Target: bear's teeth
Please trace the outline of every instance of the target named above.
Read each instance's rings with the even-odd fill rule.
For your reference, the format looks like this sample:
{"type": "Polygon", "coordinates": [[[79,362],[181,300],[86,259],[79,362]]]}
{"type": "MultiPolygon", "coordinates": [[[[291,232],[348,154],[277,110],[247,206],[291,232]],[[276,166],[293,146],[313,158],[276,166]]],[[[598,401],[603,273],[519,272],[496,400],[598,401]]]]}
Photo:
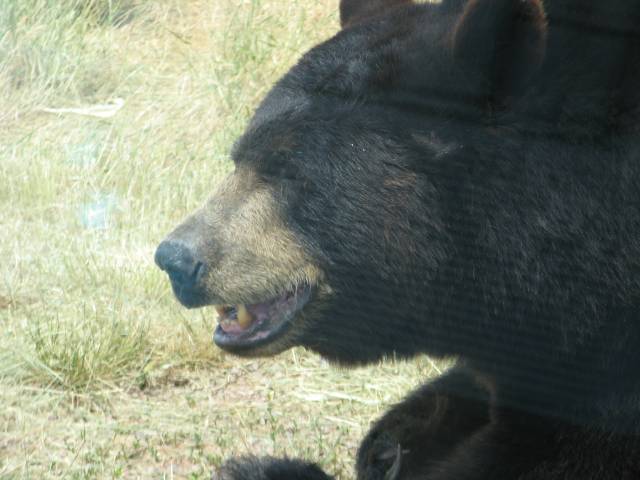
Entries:
{"type": "Polygon", "coordinates": [[[238,325],[243,331],[250,327],[254,320],[253,316],[248,310],[245,305],[230,306],[226,305],[215,305],[214,307],[219,317],[219,322],[227,326],[234,324],[238,325]]]}
{"type": "Polygon", "coordinates": [[[243,329],[247,329],[253,322],[253,318],[251,314],[247,309],[245,305],[238,305],[237,310],[237,319],[239,324],[243,329]]]}

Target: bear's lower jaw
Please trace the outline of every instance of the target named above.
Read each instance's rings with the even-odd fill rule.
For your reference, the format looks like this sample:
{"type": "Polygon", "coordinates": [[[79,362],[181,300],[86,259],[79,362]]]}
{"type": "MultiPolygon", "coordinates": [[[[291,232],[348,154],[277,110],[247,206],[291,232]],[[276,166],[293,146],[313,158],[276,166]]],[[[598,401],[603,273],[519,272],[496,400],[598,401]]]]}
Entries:
{"type": "Polygon", "coordinates": [[[277,297],[260,303],[231,306],[215,306],[219,316],[219,323],[214,333],[213,340],[218,347],[231,352],[248,354],[253,350],[267,345],[284,336],[292,325],[292,321],[296,316],[309,302],[312,298],[315,290],[314,286],[307,284],[301,284],[277,297]]]}

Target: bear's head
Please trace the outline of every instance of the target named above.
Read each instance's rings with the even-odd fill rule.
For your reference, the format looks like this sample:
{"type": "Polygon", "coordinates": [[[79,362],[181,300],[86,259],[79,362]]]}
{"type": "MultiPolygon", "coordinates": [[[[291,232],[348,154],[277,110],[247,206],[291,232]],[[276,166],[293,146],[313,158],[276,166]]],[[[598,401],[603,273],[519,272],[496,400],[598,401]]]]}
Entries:
{"type": "Polygon", "coordinates": [[[220,184],[208,202],[173,231],[157,248],[156,263],[169,274],[176,297],[187,307],[215,306],[220,320],[213,339],[221,348],[242,355],[271,355],[300,344],[340,362],[366,362],[394,353],[404,357],[424,350],[425,339],[431,339],[427,351],[447,355],[453,330],[447,325],[446,302],[458,282],[456,217],[472,152],[467,148],[479,130],[490,128],[492,117],[515,107],[543,60],[546,32],[545,16],[539,0],[446,0],[439,4],[414,4],[406,0],[342,0],[340,7],[342,29],[335,37],[309,51],[270,91],[232,151],[235,170],[220,184]]]}

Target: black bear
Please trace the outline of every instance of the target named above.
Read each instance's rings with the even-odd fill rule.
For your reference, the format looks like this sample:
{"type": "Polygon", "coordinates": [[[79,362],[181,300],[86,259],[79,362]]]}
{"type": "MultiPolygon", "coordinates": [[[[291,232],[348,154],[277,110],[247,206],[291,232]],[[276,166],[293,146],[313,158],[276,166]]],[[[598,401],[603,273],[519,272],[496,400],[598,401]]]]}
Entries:
{"type": "MultiPolygon", "coordinates": [[[[341,32],[310,51],[271,89],[233,150],[234,170],[219,186],[207,204],[174,230],[157,248],[156,263],[168,273],[176,296],[187,308],[214,305],[220,316],[214,342],[225,350],[244,356],[271,355],[300,344],[342,364],[362,364],[391,354],[405,358],[421,353],[459,359],[456,367],[416,391],[386,413],[372,428],[360,446],[356,466],[359,480],[640,479],[640,113],[640,9],[635,1],[607,0],[446,0],[436,5],[403,0],[341,0],[341,32]]],[[[222,480],[329,479],[317,466],[297,460],[251,457],[228,461],[215,475],[222,480]]]]}

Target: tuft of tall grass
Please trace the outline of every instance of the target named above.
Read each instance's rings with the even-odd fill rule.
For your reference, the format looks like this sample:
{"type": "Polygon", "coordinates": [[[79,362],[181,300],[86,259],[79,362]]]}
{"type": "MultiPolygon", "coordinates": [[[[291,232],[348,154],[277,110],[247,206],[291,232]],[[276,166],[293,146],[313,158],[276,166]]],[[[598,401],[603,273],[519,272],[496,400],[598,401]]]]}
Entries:
{"type": "Polygon", "coordinates": [[[89,389],[98,389],[128,377],[133,367],[142,373],[150,358],[141,353],[146,352],[151,353],[148,337],[148,325],[129,322],[110,316],[109,312],[87,311],[86,305],[79,314],[68,319],[61,319],[59,313],[45,317],[28,326],[28,337],[33,349],[30,355],[24,358],[31,377],[50,386],[74,392],[83,392],[89,389]]]}

